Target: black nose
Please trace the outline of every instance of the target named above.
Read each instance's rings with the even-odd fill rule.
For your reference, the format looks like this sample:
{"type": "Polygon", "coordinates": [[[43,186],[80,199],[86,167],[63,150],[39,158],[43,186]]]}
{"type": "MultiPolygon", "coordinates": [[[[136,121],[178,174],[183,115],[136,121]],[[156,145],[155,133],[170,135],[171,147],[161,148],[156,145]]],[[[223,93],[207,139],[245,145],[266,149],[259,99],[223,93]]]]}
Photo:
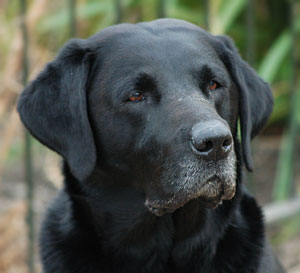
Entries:
{"type": "Polygon", "coordinates": [[[212,159],[217,160],[224,158],[228,155],[232,147],[232,136],[230,131],[228,127],[222,122],[218,120],[213,120],[211,121],[207,121],[196,124],[192,129],[192,133],[191,142],[192,150],[198,155],[199,155],[205,159],[212,160],[212,159]]]}

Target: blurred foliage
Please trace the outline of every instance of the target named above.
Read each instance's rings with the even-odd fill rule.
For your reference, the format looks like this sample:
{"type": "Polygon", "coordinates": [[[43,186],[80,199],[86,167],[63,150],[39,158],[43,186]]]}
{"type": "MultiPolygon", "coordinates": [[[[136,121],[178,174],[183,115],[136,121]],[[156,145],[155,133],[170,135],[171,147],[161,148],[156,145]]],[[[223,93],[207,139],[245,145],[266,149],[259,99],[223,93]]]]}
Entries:
{"type": "MultiPolygon", "coordinates": [[[[158,0],[76,0],[76,32],[78,37],[85,38],[119,21],[131,23],[154,20],[160,15],[187,20],[209,30],[214,34],[225,34],[231,36],[235,42],[243,58],[248,60],[263,78],[271,84],[275,100],[275,107],[268,126],[270,132],[274,132],[278,135],[283,135],[273,194],[275,200],[285,199],[296,192],[294,181],[294,167],[297,143],[299,139],[300,115],[300,81],[298,80],[300,71],[300,43],[299,39],[300,27],[300,0],[158,0]],[[249,20],[250,13],[253,24],[249,20]],[[293,60],[290,52],[294,52],[293,60]]],[[[20,137],[13,142],[14,135],[20,135],[21,128],[18,116],[15,109],[15,104],[22,87],[22,36],[20,30],[20,2],[16,0],[0,0],[0,134],[0,162],[0,183],[2,176],[4,162],[15,168],[15,162],[19,162],[22,154],[22,145],[20,137]]],[[[52,59],[62,45],[69,39],[71,31],[71,23],[70,0],[27,0],[28,7],[26,20],[29,36],[29,51],[30,75],[31,79],[42,69],[46,62],[52,59]]],[[[299,234],[300,216],[285,222],[282,229],[280,222],[281,232],[274,234],[272,241],[277,245],[299,234]]],[[[41,157],[43,146],[33,139],[33,153],[37,156],[40,166],[51,166],[51,160],[41,157]]],[[[51,181],[58,181],[57,174],[52,169],[48,168],[48,176],[51,181]]]]}
{"type": "MultiPolygon", "coordinates": [[[[254,64],[261,76],[273,85],[276,101],[275,110],[271,119],[272,123],[283,121],[287,118],[289,103],[288,96],[289,68],[290,64],[286,60],[291,49],[291,38],[288,21],[288,2],[284,0],[274,1],[263,0],[255,2],[255,36],[256,60],[254,64]]],[[[210,31],[215,34],[228,34],[234,39],[242,55],[246,57],[247,39],[246,12],[248,0],[242,0],[220,1],[222,0],[209,1],[209,11],[204,9],[204,1],[188,0],[170,0],[165,2],[166,16],[184,19],[204,27],[204,15],[209,12],[209,20],[210,31]]],[[[38,14],[38,18],[31,30],[34,35],[34,39],[40,50],[49,51],[50,56],[56,53],[63,43],[68,39],[70,15],[68,1],[60,1],[56,0],[48,1],[44,0],[36,1],[30,0],[29,5],[29,15],[34,17],[34,6],[43,5],[43,11],[38,14]]],[[[115,1],[109,0],[78,0],[77,13],[78,36],[84,38],[114,23],[116,18],[115,1]]],[[[124,22],[135,22],[156,19],[158,12],[159,0],[121,0],[124,22]]],[[[5,54],[9,51],[13,36],[17,30],[18,10],[18,1],[2,1],[0,15],[1,29],[6,29],[7,38],[1,39],[0,46],[1,50],[4,54],[0,53],[1,59],[5,59],[5,54]]],[[[300,31],[300,16],[297,22],[297,30],[300,31]]],[[[5,69],[5,62],[1,62],[1,70],[5,69]]]]}
{"type": "Polygon", "coordinates": [[[292,219],[285,220],[277,224],[270,228],[271,242],[274,246],[278,246],[291,239],[295,238],[295,236],[299,236],[300,224],[300,216],[297,216],[292,219]]]}
{"type": "MultiPolygon", "coordinates": [[[[299,73],[299,57],[298,55],[297,67],[292,67],[290,54],[292,49],[292,42],[290,6],[293,2],[294,20],[294,31],[299,37],[300,29],[300,0],[253,0],[253,15],[254,26],[252,30],[247,19],[250,0],[212,0],[119,0],[122,11],[117,10],[117,0],[77,0],[76,14],[77,22],[77,37],[85,38],[118,21],[118,14],[122,15],[122,21],[132,23],[157,19],[163,5],[165,16],[187,20],[205,28],[205,19],[209,29],[213,34],[227,34],[233,38],[242,56],[246,59],[249,48],[248,35],[251,34],[255,55],[251,63],[261,76],[272,85],[273,93],[275,97],[275,107],[269,123],[269,128],[277,128],[280,133],[292,116],[295,122],[293,126],[299,127],[300,121],[300,95],[291,97],[291,88],[300,94],[300,86],[298,81],[292,79],[292,72],[299,73]]],[[[54,56],[62,45],[68,40],[70,31],[70,17],[69,0],[27,0],[28,6],[27,22],[30,40],[30,79],[42,68],[44,64],[54,56]]],[[[18,61],[19,56],[18,49],[21,43],[19,24],[19,2],[15,0],[0,0],[0,80],[5,83],[0,88],[0,107],[3,96],[8,97],[6,93],[10,92],[13,98],[5,101],[14,103],[20,90],[21,74],[21,65],[18,61]]],[[[280,192],[276,198],[281,200],[291,186],[285,185],[286,181],[292,179],[293,159],[295,137],[290,136],[288,130],[283,141],[282,150],[278,166],[278,172],[275,192],[280,192]]],[[[299,54],[300,50],[299,38],[293,44],[299,54]]],[[[0,109],[0,119],[6,116],[0,109]]]]}

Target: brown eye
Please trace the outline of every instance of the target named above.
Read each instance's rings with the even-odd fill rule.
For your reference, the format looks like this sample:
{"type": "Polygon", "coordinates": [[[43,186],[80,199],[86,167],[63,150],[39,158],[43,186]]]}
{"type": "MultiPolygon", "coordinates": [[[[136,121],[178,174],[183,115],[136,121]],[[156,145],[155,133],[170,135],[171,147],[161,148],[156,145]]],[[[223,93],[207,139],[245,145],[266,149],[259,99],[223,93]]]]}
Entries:
{"type": "Polygon", "coordinates": [[[136,102],[141,101],[145,98],[142,93],[138,92],[133,93],[129,98],[129,101],[136,102]]]}
{"type": "Polygon", "coordinates": [[[211,80],[208,85],[208,89],[211,91],[214,91],[215,90],[220,86],[216,81],[212,80],[211,80]]]}

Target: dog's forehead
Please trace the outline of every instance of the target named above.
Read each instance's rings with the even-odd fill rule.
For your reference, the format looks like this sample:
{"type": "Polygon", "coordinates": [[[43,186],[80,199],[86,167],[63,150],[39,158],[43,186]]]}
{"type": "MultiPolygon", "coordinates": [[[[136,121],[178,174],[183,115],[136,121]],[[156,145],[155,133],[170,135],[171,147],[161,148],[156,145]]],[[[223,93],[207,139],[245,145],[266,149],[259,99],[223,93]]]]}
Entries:
{"type": "Polygon", "coordinates": [[[213,36],[199,27],[190,23],[184,21],[172,19],[161,19],[150,22],[135,24],[121,24],[110,27],[100,32],[91,38],[94,43],[99,46],[102,52],[101,56],[111,63],[116,62],[125,61],[132,66],[132,62],[136,63],[140,62],[144,64],[148,62],[160,64],[163,59],[166,64],[166,60],[178,62],[193,62],[199,59],[209,59],[216,60],[219,58],[210,43],[213,36]]]}
{"type": "Polygon", "coordinates": [[[138,35],[142,35],[145,31],[154,35],[158,35],[162,34],[164,35],[173,33],[177,35],[181,33],[189,33],[189,34],[193,33],[204,36],[208,37],[212,37],[212,35],[201,28],[191,23],[182,20],[174,19],[159,19],[153,21],[134,24],[128,23],[119,24],[110,26],[95,34],[89,39],[96,40],[101,40],[124,37],[127,35],[137,34],[138,35]]]}

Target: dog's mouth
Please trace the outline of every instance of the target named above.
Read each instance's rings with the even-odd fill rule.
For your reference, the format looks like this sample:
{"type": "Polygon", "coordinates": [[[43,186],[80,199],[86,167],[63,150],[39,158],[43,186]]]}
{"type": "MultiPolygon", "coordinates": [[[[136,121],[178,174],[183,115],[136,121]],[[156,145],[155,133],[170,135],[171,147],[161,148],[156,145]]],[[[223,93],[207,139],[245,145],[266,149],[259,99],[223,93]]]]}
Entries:
{"type": "Polygon", "coordinates": [[[158,216],[161,216],[167,213],[172,213],[179,208],[185,205],[189,201],[194,199],[198,199],[201,203],[203,207],[208,208],[215,209],[221,204],[223,200],[230,200],[234,197],[236,188],[236,184],[235,179],[223,181],[218,176],[214,176],[203,183],[198,183],[193,187],[186,191],[181,190],[173,194],[168,198],[159,199],[153,198],[146,198],[145,205],[150,212],[158,216]]]}

